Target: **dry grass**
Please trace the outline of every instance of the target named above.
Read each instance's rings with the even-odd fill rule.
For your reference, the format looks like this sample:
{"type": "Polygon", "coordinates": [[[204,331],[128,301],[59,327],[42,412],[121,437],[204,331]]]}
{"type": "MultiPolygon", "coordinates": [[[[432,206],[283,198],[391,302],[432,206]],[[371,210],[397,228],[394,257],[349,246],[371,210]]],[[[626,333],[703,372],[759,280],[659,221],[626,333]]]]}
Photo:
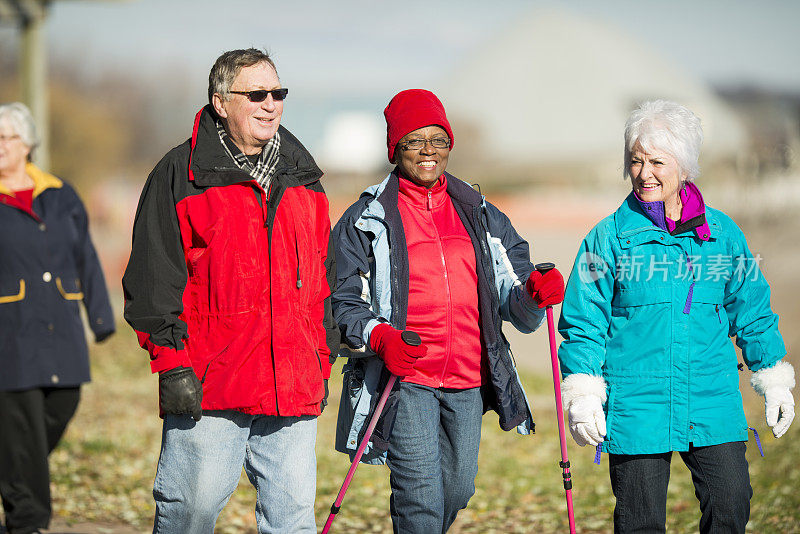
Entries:
{"type": "MultiPolygon", "coordinates": [[[[81,406],[60,447],[51,455],[55,515],[62,521],[101,521],[129,525],[143,532],[152,527],[153,504],[151,492],[160,441],[156,379],[148,374],[147,355],[136,346],[133,336],[125,329],[107,344],[95,348],[93,355],[94,381],[85,387],[81,406]]],[[[537,434],[526,437],[500,431],[492,413],[485,417],[476,494],[451,531],[459,533],[480,533],[565,532],[566,526],[564,495],[557,461],[559,456],[557,429],[553,414],[552,385],[547,377],[528,374],[523,378],[536,408],[537,434]]],[[[744,393],[749,420],[761,430],[767,458],[760,458],[752,440],[748,451],[754,491],[750,531],[760,533],[799,532],[800,498],[795,490],[800,482],[800,472],[793,463],[800,453],[796,424],[781,441],[774,440],[764,426],[761,401],[750,391],[744,393]]],[[[613,502],[608,481],[606,457],[600,467],[593,465],[593,450],[579,448],[570,440],[576,520],[580,533],[610,532],[613,502]]],[[[335,532],[390,532],[388,513],[388,472],[385,467],[360,466],[335,524],[335,532]]],[[[334,370],[331,405],[320,420],[318,444],[318,493],[316,511],[319,526],[323,524],[349,465],[346,457],[332,451],[339,386],[338,365],[334,370]]],[[[699,515],[689,474],[676,455],[669,493],[669,532],[695,532],[699,515]]],[[[253,510],[255,494],[244,476],[238,489],[218,520],[218,533],[255,532],[253,510]]]]}

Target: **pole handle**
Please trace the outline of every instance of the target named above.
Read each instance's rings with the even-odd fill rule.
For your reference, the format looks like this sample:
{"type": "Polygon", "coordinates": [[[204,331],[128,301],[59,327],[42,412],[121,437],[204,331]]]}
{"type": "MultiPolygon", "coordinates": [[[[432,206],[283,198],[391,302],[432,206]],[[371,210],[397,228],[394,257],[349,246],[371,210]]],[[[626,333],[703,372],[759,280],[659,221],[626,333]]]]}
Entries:
{"type": "Polygon", "coordinates": [[[421,339],[418,333],[408,330],[404,330],[401,334],[401,338],[407,345],[414,346],[421,346],[421,339]]]}
{"type": "Polygon", "coordinates": [[[551,262],[542,262],[544,263],[539,263],[534,266],[535,270],[543,274],[547,273],[546,272],[555,268],[555,264],[551,262]]]}

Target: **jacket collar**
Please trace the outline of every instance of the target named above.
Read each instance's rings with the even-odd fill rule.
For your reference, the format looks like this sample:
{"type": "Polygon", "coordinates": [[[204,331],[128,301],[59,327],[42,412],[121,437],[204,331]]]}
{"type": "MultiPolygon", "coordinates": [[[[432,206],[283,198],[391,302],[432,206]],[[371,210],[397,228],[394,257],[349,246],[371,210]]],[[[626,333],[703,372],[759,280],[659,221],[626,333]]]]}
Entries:
{"type": "Polygon", "coordinates": [[[668,233],[675,235],[692,230],[699,239],[706,241],[710,238],[710,228],[706,218],[706,208],[702,195],[696,185],[688,181],[681,190],[680,195],[683,207],[680,222],[666,219],[664,201],[646,202],[642,200],[632,191],[628,198],[633,197],[639,209],[655,226],[668,233]]]}
{"type": "MultiPolygon", "coordinates": [[[[210,105],[206,105],[196,115],[191,138],[189,168],[189,179],[200,186],[221,186],[254,180],[248,173],[238,168],[225,151],[220,142],[213,111],[210,105]]],[[[278,126],[281,137],[280,157],[275,176],[275,180],[288,181],[288,185],[305,185],[318,181],[323,174],[310,154],[294,135],[282,126],[278,126]]]]}
{"type": "MultiPolygon", "coordinates": [[[[56,177],[40,169],[32,163],[27,163],[25,169],[26,174],[34,181],[33,198],[35,198],[44,191],[49,188],[60,188],[63,186],[63,182],[56,177]]],[[[0,184],[0,194],[12,195],[12,191],[8,188],[0,184]]]]}
{"type": "Polygon", "coordinates": [[[424,209],[437,207],[447,200],[448,196],[446,191],[447,181],[446,175],[443,174],[431,188],[419,185],[399,175],[399,199],[403,199],[408,204],[424,209]]]}
{"type": "MultiPolygon", "coordinates": [[[[372,198],[366,202],[366,207],[359,220],[373,218],[384,220],[388,217],[392,218],[395,214],[399,218],[399,211],[397,206],[399,189],[399,172],[396,167],[382,182],[369,187],[361,193],[360,198],[368,197],[372,198]]],[[[484,201],[484,197],[470,185],[448,173],[444,173],[447,181],[447,193],[454,202],[471,207],[476,207],[482,205],[484,201]]]]}
{"type": "Polygon", "coordinates": [[[474,189],[471,185],[445,172],[447,179],[447,192],[454,201],[474,207],[483,204],[484,200],[485,200],[482,194],[474,189]]]}
{"type": "MultiPolygon", "coordinates": [[[[699,240],[706,241],[717,236],[719,226],[707,211],[701,195],[698,200],[702,205],[702,212],[698,215],[692,213],[692,209],[687,210],[688,220],[681,216],[681,222],[670,232],[666,225],[663,202],[642,202],[632,190],[615,214],[618,237],[623,238],[651,231],[655,232],[662,231],[674,236],[692,229],[699,240]],[[660,215],[662,224],[657,221],[660,215]],[[714,228],[714,235],[712,236],[711,228],[714,228]]],[[[700,191],[692,184],[699,196],[700,191]]]]}

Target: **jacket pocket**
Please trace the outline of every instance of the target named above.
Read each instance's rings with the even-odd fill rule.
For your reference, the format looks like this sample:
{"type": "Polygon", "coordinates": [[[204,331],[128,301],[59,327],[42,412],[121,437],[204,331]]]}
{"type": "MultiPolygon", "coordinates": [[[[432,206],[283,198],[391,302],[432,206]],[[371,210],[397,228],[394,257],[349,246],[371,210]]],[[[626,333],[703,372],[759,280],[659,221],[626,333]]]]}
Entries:
{"type": "Polygon", "coordinates": [[[74,279],[71,283],[68,281],[64,284],[58,276],[55,280],[58,291],[65,300],[82,300],[85,296],[81,290],[79,279],[74,279]]]}
{"type": "Polygon", "coordinates": [[[671,301],[671,288],[668,286],[652,286],[645,284],[639,284],[629,287],[620,287],[613,297],[612,304],[613,307],[627,308],[667,303],[671,301]]]}
{"type": "Polygon", "coordinates": [[[353,453],[358,446],[355,439],[351,439],[358,404],[364,391],[365,370],[363,362],[350,360],[343,367],[342,392],[338,412],[335,445],[337,451],[345,453],[353,453]]]}
{"type": "Polygon", "coordinates": [[[20,301],[25,298],[26,288],[24,279],[20,279],[19,282],[18,291],[15,295],[14,293],[7,294],[6,291],[0,291],[0,304],[10,303],[20,301]]]}
{"type": "Polygon", "coordinates": [[[695,302],[718,305],[722,306],[724,297],[724,290],[723,286],[712,286],[696,284],[693,290],[692,300],[695,302]]]}
{"type": "Polygon", "coordinates": [[[729,326],[727,315],[723,305],[724,293],[722,286],[713,286],[697,285],[694,289],[692,297],[693,308],[692,312],[698,314],[696,317],[702,321],[702,324],[721,326],[726,334],[729,326]],[[698,306],[695,311],[694,305],[698,306]]]}

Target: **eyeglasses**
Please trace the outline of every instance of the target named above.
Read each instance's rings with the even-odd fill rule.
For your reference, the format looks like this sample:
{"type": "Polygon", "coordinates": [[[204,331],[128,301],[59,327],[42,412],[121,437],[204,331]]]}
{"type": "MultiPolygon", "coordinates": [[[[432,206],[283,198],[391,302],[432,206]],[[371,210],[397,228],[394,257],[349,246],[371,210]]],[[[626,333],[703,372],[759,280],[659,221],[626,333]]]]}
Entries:
{"type": "Polygon", "coordinates": [[[267,99],[268,95],[272,95],[273,100],[278,101],[284,100],[288,93],[288,88],[279,88],[281,89],[265,90],[243,91],[229,91],[230,93],[244,95],[252,102],[260,103],[267,99]]]}
{"type": "Polygon", "coordinates": [[[418,150],[424,148],[429,142],[432,147],[439,149],[449,148],[451,144],[450,139],[445,137],[435,137],[430,139],[422,138],[415,138],[399,145],[402,150],[418,150]]]}

